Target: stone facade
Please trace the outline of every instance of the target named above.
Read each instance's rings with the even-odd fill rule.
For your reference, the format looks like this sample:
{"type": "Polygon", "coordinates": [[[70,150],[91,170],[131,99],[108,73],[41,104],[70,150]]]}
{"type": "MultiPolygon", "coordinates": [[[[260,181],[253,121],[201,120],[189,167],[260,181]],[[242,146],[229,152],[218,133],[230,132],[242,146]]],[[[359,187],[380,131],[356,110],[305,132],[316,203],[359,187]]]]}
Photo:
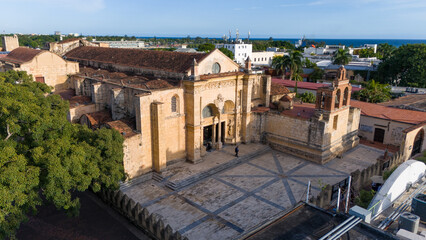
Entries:
{"type": "Polygon", "coordinates": [[[345,69],[341,68],[338,78],[331,87],[326,87],[318,89],[317,100],[315,107],[311,104],[295,104],[295,108],[277,112],[256,112],[252,113],[251,138],[254,140],[259,140],[258,134],[263,141],[268,143],[274,148],[318,163],[323,164],[357,145],[359,141],[358,135],[358,128],[360,116],[360,110],[357,108],[350,107],[350,96],[351,86],[345,76],[345,69]]]}
{"type": "MultiPolygon", "coordinates": [[[[82,122],[88,124],[87,110],[100,111],[109,110],[113,123],[106,123],[106,126],[119,130],[125,138],[124,145],[124,168],[130,180],[150,171],[163,172],[171,161],[186,160],[193,163],[199,162],[209,149],[222,149],[224,144],[236,144],[254,141],[266,141],[275,148],[322,163],[327,161],[357,144],[357,129],[359,118],[359,110],[343,104],[343,95],[341,105],[317,110],[311,119],[304,119],[270,112],[268,107],[271,101],[271,77],[252,73],[249,62],[244,71],[240,71],[240,67],[217,49],[208,54],[162,53],[139,50],[82,48],[74,50],[65,56],[69,59],[79,61],[82,66],[80,73],[72,76],[72,86],[77,97],[91,98],[91,104],[72,105],[73,119],[77,119],[82,116],[82,122]],[[168,62],[170,57],[180,59],[176,66],[168,67],[154,61],[161,59],[168,62]],[[126,60],[127,55],[120,57],[124,52],[140,56],[126,60]],[[143,62],[145,58],[150,58],[153,53],[157,59],[150,62],[143,62]],[[334,116],[339,116],[339,123],[333,123],[334,116]],[[264,109],[263,114],[252,110],[259,108],[264,109]],[[115,63],[111,63],[111,55],[115,56],[115,63]],[[130,64],[135,58],[141,61],[130,64]],[[92,59],[85,54],[92,55],[97,59],[92,59]],[[133,124],[123,125],[120,121],[133,124]]],[[[332,89],[322,91],[337,92],[336,88],[351,88],[347,82],[342,80],[332,89]]]]}
{"type": "Polygon", "coordinates": [[[63,56],[68,52],[76,48],[83,46],[90,46],[99,47],[104,46],[103,44],[90,42],[86,40],[78,38],[72,38],[74,39],[69,39],[59,42],[55,42],[49,43],[49,51],[58,54],[59,56],[63,56]]]}
{"type": "Polygon", "coordinates": [[[34,81],[42,82],[54,88],[54,90],[59,90],[69,88],[69,75],[79,72],[79,67],[78,63],[67,61],[55,54],[48,51],[31,49],[22,47],[19,47],[0,60],[0,71],[16,70],[17,71],[25,71],[33,77],[34,81]]]}
{"type": "Polygon", "coordinates": [[[12,51],[17,48],[19,47],[19,43],[18,38],[15,34],[14,36],[3,36],[2,39],[2,45],[3,51],[7,51],[8,52],[12,51]]]}

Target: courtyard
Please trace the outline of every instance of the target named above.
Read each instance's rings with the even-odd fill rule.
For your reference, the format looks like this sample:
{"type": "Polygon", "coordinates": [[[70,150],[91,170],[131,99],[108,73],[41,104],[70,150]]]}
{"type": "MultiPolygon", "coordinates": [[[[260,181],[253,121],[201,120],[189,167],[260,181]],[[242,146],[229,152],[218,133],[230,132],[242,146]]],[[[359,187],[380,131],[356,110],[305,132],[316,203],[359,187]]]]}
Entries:
{"type": "Polygon", "coordinates": [[[265,222],[281,212],[289,209],[306,198],[307,185],[310,180],[313,187],[310,196],[316,196],[325,185],[338,183],[348,177],[350,173],[358,169],[363,169],[373,164],[383,151],[364,145],[360,145],[345,153],[342,158],[336,158],[324,165],[319,165],[288,154],[273,150],[262,144],[244,144],[239,146],[240,152],[240,158],[234,157],[234,146],[226,146],[221,150],[208,153],[200,164],[192,164],[184,162],[178,162],[168,166],[168,170],[155,177],[156,180],[149,180],[123,189],[124,193],[147,209],[152,213],[160,215],[164,222],[190,239],[233,239],[249,231],[256,226],[265,222]]]}

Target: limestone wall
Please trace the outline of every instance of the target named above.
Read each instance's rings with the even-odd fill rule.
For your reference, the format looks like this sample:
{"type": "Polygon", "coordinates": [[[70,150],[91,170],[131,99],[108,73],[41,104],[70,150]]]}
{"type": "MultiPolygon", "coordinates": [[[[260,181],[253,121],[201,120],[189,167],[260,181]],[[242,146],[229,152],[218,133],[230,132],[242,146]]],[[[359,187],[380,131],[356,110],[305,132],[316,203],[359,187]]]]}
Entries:
{"type": "Polygon", "coordinates": [[[89,113],[92,113],[97,111],[96,106],[95,104],[88,104],[86,105],[80,105],[69,109],[68,115],[67,116],[67,120],[71,122],[75,123],[79,121],[82,115],[89,113]]]}
{"type": "Polygon", "coordinates": [[[15,34],[14,36],[3,36],[2,39],[2,43],[3,51],[8,51],[8,52],[12,51],[17,48],[19,47],[19,43],[18,38],[15,34]]]}
{"type": "Polygon", "coordinates": [[[165,157],[166,161],[178,159],[183,159],[186,157],[185,146],[185,119],[183,95],[183,89],[169,89],[171,90],[153,91],[152,94],[142,94],[135,96],[136,112],[137,130],[141,132],[142,136],[141,140],[143,156],[141,156],[143,160],[137,160],[142,162],[144,166],[152,166],[154,153],[154,147],[159,147],[160,157],[161,158],[165,157]],[[152,110],[155,102],[161,102],[162,117],[154,118],[152,110]],[[171,103],[172,96],[177,97],[178,112],[172,112],[171,103]],[[157,126],[163,126],[158,136],[154,135],[153,131],[155,131],[157,126]],[[159,137],[158,141],[162,143],[154,146],[154,136],[159,137]],[[160,123],[156,122],[158,121],[163,121],[160,123]],[[165,153],[165,156],[160,155],[165,153]]]}
{"type": "Polygon", "coordinates": [[[178,231],[173,230],[169,224],[166,225],[159,215],[154,213],[150,214],[147,208],[142,207],[141,205],[130,198],[120,190],[114,191],[102,189],[98,194],[100,198],[129,220],[137,227],[141,229],[146,233],[153,239],[166,240],[188,240],[187,238],[182,236],[178,231]]]}
{"type": "Polygon", "coordinates": [[[212,68],[214,63],[219,63],[220,67],[220,73],[231,72],[239,71],[239,66],[225,55],[219,50],[215,50],[199,63],[198,70],[198,74],[201,75],[208,74],[212,74],[212,68]]]}
{"type": "Polygon", "coordinates": [[[128,178],[131,179],[135,177],[139,176],[147,172],[151,171],[152,165],[152,161],[144,161],[145,157],[145,153],[142,146],[142,134],[137,134],[130,137],[126,137],[123,144],[123,151],[124,153],[123,162],[125,173],[128,174],[128,178]]]}
{"type": "Polygon", "coordinates": [[[370,141],[374,141],[374,134],[375,128],[377,128],[385,130],[384,144],[389,144],[397,146],[401,145],[404,139],[404,135],[403,130],[414,125],[411,124],[403,123],[387,120],[365,116],[361,116],[360,120],[359,135],[364,138],[370,141]]]}
{"type": "Polygon", "coordinates": [[[36,80],[36,77],[44,77],[44,80],[47,85],[54,87],[55,90],[65,89],[70,87],[69,75],[79,72],[79,67],[78,63],[64,60],[56,54],[45,51],[36,56],[32,61],[28,62],[22,64],[18,70],[27,71],[27,73],[32,75],[34,80],[36,80]]]}
{"type": "MultiPolygon", "coordinates": [[[[420,126],[411,130],[405,133],[405,136],[402,142],[401,146],[401,150],[406,153],[407,159],[412,153],[414,145],[414,141],[418,133],[422,130],[426,133],[426,125],[424,126],[420,126]]],[[[423,143],[421,150],[422,151],[426,150],[426,140],[425,138],[426,134],[424,134],[423,143]]]]}

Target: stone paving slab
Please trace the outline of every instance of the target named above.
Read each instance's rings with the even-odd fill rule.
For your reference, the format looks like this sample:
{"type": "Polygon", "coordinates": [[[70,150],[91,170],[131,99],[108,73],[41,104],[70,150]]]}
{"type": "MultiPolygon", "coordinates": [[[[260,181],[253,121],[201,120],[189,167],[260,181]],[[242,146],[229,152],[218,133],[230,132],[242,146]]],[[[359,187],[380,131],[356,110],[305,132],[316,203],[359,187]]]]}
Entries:
{"type": "MultiPolygon", "coordinates": [[[[342,159],[335,159],[324,165],[320,165],[280,152],[270,149],[264,151],[267,146],[259,144],[240,145],[240,153],[244,156],[253,156],[222,171],[207,176],[174,191],[168,189],[164,182],[149,181],[135,185],[123,190],[125,194],[132,198],[150,211],[161,215],[165,223],[190,239],[231,239],[236,238],[275,215],[291,208],[298,202],[305,199],[309,179],[312,185],[311,196],[316,196],[325,184],[334,184],[344,179],[353,171],[367,167],[374,163],[383,152],[361,145],[346,153],[342,159]]],[[[234,147],[226,147],[222,150],[209,153],[201,164],[175,163],[164,176],[177,179],[187,179],[196,174],[201,174],[220,164],[226,164],[235,159],[233,155],[234,147]]]]}

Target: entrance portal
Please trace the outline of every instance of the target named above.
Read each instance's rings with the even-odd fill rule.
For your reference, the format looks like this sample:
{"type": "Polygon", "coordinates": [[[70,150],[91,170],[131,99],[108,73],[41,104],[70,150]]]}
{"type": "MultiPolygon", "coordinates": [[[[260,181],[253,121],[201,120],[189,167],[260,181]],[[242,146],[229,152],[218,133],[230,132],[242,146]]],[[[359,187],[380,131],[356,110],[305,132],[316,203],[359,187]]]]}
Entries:
{"type": "Polygon", "coordinates": [[[203,127],[203,145],[207,145],[210,142],[211,143],[213,139],[212,140],[213,132],[213,125],[211,125],[203,127]]]}
{"type": "Polygon", "coordinates": [[[375,128],[374,135],[374,141],[377,142],[383,143],[384,142],[385,130],[380,128],[375,128]]]}
{"type": "Polygon", "coordinates": [[[412,156],[414,156],[416,154],[420,153],[422,149],[421,150],[422,146],[424,137],[424,131],[422,128],[417,134],[415,138],[413,147],[412,156]]]}

